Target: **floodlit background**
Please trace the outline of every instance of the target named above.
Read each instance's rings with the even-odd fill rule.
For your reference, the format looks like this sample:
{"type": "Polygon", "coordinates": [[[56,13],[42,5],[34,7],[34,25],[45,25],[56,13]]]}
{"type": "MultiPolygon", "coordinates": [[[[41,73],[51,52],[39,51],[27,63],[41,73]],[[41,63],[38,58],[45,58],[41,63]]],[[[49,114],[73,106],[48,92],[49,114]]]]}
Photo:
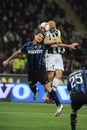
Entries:
{"type": "MultiPolygon", "coordinates": [[[[33,35],[38,32],[38,27],[40,23],[45,21],[54,20],[56,23],[62,34],[62,38],[63,42],[69,44],[74,42],[78,42],[80,46],[78,47],[76,51],[66,50],[63,56],[65,70],[63,74],[63,78],[60,84],[65,85],[67,81],[67,77],[70,72],[69,70],[70,64],[74,61],[79,61],[84,69],[87,69],[87,0],[0,0],[0,130],[62,130],[67,129],[65,130],[70,130],[70,113],[71,111],[70,104],[70,100],[67,93],[65,87],[62,91],[63,95],[59,94],[60,98],[64,100],[69,98],[69,102],[64,104],[64,109],[60,117],[56,118],[54,116],[56,109],[55,104],[45,104],[42,100],[42,103],[35,102],[31,103],[29,102],[25,103],[26,100],[29,101],[28,99],[19,100],[19,98],[23,98],[23,96],[31,94],[26,92],[28,87],[25,89],[19,86],[15,88],[14,86],[16,83],[27,82],[27,69],[26,64],[27,60],[25,55],[20,56],[19,58],[13,59],[10,63],[6,68],[2,66],[2,61],[7,58],[15,51],[21,47],[24,43],[33,39],[33,35]],[[17,89],[16,93],[13,92],[17,89]]],[[[87,130],[87,109],[85,105],[78,113],[77,130],[87,130]]],[[[60,92],[60,90],[57,91],[60,92]]]]}
{"type": "Polygon", "coordinates": [[[57,28],[59,28],[62,33],[62,38],[63,42],[68,43],[77,42],[81,45],[80,46],[77,51],[72,51],[66,50],[65,54],[64,55],[64,62],[65,68],[64,75],[67,75],[69,72],[68,68],[72,61],[75,60],[79,61],[82,64],[83,68],[87,68],[87,19],[87,1],[85,0],[0,0],[0,72],[3,73],[7,72],[8,73],[26,73],[26,56],[24,55],[18,59],[13,60],[7,68],[3,68],[2,63],[3,59],[5,59],[16,50],[20,48],[20,46],[24,44],[27,40],[32,40],[33,36],[34,33],[38,31],[38,27],[41,22],[46,21],[53,20],[57,23],[57,28]],[[15,63],[17,64],[15,67],[15,63]]]}

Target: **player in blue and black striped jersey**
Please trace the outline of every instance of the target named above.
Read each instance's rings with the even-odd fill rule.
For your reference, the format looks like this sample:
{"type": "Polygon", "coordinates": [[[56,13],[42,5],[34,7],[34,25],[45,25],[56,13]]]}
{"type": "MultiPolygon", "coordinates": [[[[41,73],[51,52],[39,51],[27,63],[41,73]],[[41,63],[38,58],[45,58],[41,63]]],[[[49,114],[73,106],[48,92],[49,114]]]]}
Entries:
{"type": "Polygon", "coordinates": [[[71,99],[71,104],[72,112],[70,118],[71,116],[71,130],[76,130],[77,116],[77,112],[83,105],[87,104],[87,70],[82,70],[81,68],[81,64],[77,62],[74,62],[71,66],[71,70],[72,72],[69,76],[68,78],[67,85],[70,95],[71,99]]]}
{"type": "MultiPolygon", "coordinates": [[[[55,114],[55,116],[59,116],[61,112],[63,107],[61,107],[60,102],[58,99],[56,92],[52,89],[49,82],[48,81],[47,73],[45,67],[44,59],[44,55],[46,50],[49,46],[48,44],[48,46],[44,44],[43,43],[44,36],[40,33],[38,33],[38,34],[34,36],[34,40],[32,42],[28,42],[23,45],[20,49],[12,54],[8,59],[3,62],[3,66],[7,66],[12,59],[19,56],[20,54],[25,53],[27,55],[28,71],[28,79],[30,86],[30,87],[34,94],[34,98],[35,100],[38,92],[38,91],[36,87],[36,83],[39,82],[44,85],[45,88],[48,92],[52,98],[55,102],[57,106],[57,110],[55,114]]],[[[76,46],[79,44],[75,43],[70,45],[64,44],[60,44],[63,45],[65,47],[72,48],[70,49],[75,49],[75,45],[76,46]]],[[[52,41],[49,43],[52,47],[55,46],[59,46],[59,44],[55,43],[58,41],[52,41]]]]}

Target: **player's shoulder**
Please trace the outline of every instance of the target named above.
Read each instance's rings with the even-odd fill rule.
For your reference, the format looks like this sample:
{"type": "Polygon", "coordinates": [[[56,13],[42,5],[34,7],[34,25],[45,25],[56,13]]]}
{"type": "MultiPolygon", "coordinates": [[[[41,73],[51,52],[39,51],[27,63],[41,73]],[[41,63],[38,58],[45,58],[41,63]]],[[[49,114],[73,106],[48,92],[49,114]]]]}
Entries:
{"type": "Polygon", "coordinates": [[[57,28],[55,32],[60,33],[62,32],[58,29],[57,28]]]}
{"type": "Polygon", "coordinates": [[[45,37],[50,35],[51,33],[52,32],[48,31],[44,33],[45,37]]]}
{"type": "Polygon", "coordinates": [[[77,75],[78,74],[83,72],[83,70],[80,70],[72,72],[69,76],[77,75]]]}
{"type": "Polygon", "coordinates": [[[32,41],[29,41],[25,42],[26,45],[28,45],[32,44],[32,41]]]}
{"type": "Polygon", "coordinates": [[[43,34],[48,34],[52,32],[49,31],[47,31],[43,34]]]}
{"type": "Polygon", "coordinates": [[[32,45],[32,42],[28,41],[29,42],[26,42],[21,46],[26,48],[32,45]]]}

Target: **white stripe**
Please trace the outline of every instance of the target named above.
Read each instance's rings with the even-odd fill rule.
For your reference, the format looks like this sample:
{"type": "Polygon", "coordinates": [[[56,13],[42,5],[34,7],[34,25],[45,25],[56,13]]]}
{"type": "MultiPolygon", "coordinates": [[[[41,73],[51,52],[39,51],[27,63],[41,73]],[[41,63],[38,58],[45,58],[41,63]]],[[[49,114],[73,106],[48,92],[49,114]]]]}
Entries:
{"type": "MultiPolygon", "coordinates": [[[[0,114],[29,114],[29,113],[33,115],[37,114],[38,115],[48,115],[46,114],[51,115],[53,114],[51,113],[47,114],[49,113],[42,113],[36,112],[38,113],[34,112],[36,113],[31,112],[33,113],[29,112],[18,112],[20,111],[16,112],[12,112],[8,111],[6,112],[7,111],[3,112],[0,112],[0,114]]],[[[78,114],[78,116],[83,117],[87,117],[87,115],[82,114],[78,114]]],[[[70,116],[70,114],[63,114],[65,113],[61,114],[61,116],[70,116]]]]}

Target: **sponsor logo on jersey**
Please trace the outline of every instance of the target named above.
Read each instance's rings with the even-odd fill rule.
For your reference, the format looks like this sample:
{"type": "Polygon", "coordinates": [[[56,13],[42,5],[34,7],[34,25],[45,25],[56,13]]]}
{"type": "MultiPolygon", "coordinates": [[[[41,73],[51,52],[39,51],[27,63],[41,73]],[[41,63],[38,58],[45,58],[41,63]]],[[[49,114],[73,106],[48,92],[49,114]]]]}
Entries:
{"type": "Polygon", "coordinates": [[[42,50],[28,50],[28,54],[41,54],[42,52],[42,50]]]}

